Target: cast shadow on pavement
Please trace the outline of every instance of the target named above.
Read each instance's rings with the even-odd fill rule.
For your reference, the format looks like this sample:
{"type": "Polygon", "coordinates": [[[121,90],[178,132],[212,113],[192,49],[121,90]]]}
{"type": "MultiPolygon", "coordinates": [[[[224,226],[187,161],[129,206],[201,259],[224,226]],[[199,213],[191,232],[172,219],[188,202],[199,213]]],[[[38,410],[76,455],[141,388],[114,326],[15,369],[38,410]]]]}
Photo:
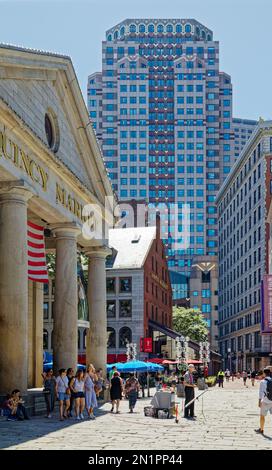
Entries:
{"type": "MultiPolygon", "coordinates": [[[[63,421],[60,421],[58,413],[54,411],[53,417],[49,419],[43,416],[33,416],[30,420],[18,421],[7,421],[6,417],[0,417],[0,449],[7,449],[13,446],[17,446],[28,441],[34,440],[49,434],[54,433],[62,429],[80,426],[83,421],[78,421],[73,417],[63,421]]],[[[110,413],[100,408],[95,411],[97,421],[102,416],[110,413]]],[[[89,423],[91,429],[92,425],[95,421],[87,418],[83,419],[89,423]]],[[[61,443],[60,448],[61,450],[61,443]]]]}

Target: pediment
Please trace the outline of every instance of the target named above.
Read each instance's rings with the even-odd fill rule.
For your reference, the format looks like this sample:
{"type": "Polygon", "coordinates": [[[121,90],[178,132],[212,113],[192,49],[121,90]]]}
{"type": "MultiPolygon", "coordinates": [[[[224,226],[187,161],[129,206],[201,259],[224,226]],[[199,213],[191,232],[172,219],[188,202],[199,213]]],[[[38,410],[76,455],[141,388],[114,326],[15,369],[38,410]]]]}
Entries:
{"type": "Polygon", "coordinates": [[[43,144],[49,147],[45,126],[45,115],[50,111],[56,120],[59,136],[59,144],[55,155],[103,205],[105,194],[111,195],[111,188],[104,165],[101,153],[93,131],[89,122],[88,115],[70,59],[66,57],[34,53],[24,50],[3,49],[0,45],[0,97],[24,122],[43,144]],[[69,76],[74,76],[74,83],[69,76]]]}

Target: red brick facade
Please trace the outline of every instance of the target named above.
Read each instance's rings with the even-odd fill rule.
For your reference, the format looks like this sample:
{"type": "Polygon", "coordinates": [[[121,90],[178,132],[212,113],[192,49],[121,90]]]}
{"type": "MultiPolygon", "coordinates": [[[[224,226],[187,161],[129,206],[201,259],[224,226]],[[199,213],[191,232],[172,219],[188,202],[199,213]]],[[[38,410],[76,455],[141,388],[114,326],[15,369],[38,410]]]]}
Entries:
{"type": "Polygon", "coordinates": [[[149,332],[148,323],[149,319],[171,328],[172,326],[172,292],[167,262],[163,243],[160,237],[160,225],[159,218],[157,218],[157,223],[156,240],[154,240],[144,265],[144,327],[145,337],[149,336],[149,332]]]}

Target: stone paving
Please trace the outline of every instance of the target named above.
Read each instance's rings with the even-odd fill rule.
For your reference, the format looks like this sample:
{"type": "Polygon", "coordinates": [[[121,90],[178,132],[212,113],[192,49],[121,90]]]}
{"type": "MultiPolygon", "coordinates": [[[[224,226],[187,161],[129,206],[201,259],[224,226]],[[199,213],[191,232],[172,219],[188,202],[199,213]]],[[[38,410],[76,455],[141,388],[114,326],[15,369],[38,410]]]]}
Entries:
{"type": "Polygon", "coordinates": [[[144,417],[143,407],[149,404],[150,399],[141,399],[137,402],[136,411],[133,415],[128,413],[128,401],[121,401],[121,415],[110,414],[110,404],[103,405],[97,412],[98,418],[94,421],[88,420],[77,422],[73,419],[61,423],[56,416],[50,420],[40,417],[35,417],[31,421],[21,422],[7,422],[5,418],[0,418],[0,449],[77,449],[100,450],[117,450],[121,449],[136,450],[148,450],[224,449],[241,449],[272,450],[272,429],[271,416],[267,416],[265,434],[261,436],[254,433],[254,428],[259,426],[258,391],[258,383],[254,387],[249,383],[247,388],[243,386],[242,380],[223,384],[225,389],[211,388],[196,404],[197,421],[191,421],[180,418],[178,425],[174,419],[162,420],[144,417]]]}

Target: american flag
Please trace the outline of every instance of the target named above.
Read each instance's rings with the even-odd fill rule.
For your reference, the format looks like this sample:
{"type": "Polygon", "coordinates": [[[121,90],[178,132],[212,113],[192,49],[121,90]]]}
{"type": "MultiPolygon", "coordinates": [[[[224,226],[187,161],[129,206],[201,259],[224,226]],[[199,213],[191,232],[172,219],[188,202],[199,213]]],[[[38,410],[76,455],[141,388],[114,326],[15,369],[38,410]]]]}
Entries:
{"type": "Polygon", "coordinates": [[[44,230],[42,226],[37,225],[30,221],[28,221],[27,238],[28,260],[28,279],[37,282],[48,283],[48,275],[47,268],[45,251],[44,230]]]}

